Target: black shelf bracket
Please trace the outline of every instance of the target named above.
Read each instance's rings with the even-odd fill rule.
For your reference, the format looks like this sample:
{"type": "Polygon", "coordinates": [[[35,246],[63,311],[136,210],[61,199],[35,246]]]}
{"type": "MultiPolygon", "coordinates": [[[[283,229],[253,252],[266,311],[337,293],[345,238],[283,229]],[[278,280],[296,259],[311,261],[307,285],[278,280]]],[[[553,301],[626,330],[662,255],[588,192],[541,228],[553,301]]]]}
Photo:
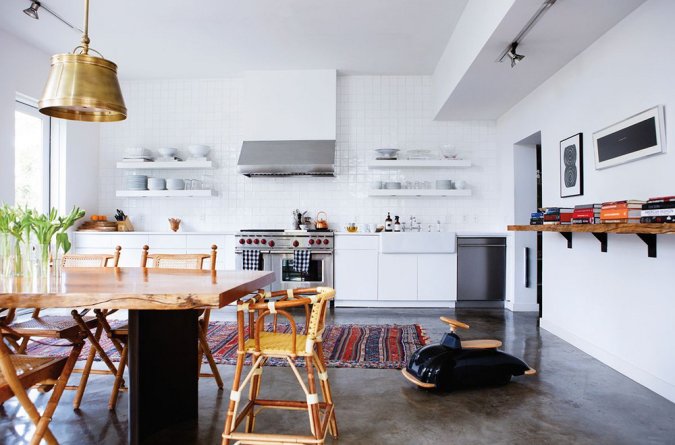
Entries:
{"type": "Polygon", "coordinates": [[[637,236],[643,241],[647,244],[648,250],[648,257],[653,258],[657,258],[657,251],[656,234],[648,234],[638,233],[637,236]]]}
{"type": "Polygon", "coordinates": [[[570,249],[572,248],[572,232],[557,232],[561,234],[567,241],[567,248],[570,249]]]}
{"type": "Polygon", "coordinates": [[[607,246],[608,234],[606,233],[592,233],[600,243],[601,247],[601,252],[607,252],[607,246]]]}

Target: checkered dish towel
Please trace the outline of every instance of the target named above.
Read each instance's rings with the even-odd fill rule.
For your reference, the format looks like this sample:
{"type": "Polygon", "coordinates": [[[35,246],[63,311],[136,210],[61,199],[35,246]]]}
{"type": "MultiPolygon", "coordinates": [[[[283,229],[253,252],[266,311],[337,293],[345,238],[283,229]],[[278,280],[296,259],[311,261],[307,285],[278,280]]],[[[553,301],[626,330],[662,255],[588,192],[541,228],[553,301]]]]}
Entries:
{"type": "Polygon", "coordinates": [[[260,256],[260,251],[252,249],[242,250],[243,259],[243,270],[259,270],[260,256]]]}
{"type": "Polygon", "coordinates": [[[311,254],[309,250],[294,250],[294,259],[293,266],[295,271],[305,274],[309,271],[309,267],[311,258],[311,254]]]}

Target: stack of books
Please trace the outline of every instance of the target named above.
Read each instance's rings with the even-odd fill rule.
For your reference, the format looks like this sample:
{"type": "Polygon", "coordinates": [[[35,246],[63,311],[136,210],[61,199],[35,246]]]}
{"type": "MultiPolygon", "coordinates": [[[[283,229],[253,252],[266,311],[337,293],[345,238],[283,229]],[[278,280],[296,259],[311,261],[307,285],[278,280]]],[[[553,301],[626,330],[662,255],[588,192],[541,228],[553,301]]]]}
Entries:
{"type": "Polygon", "coordinates": [[[645,203],[645,201],[639,200],[625,200],[621,201],[606,202],[602,204],[600,214],[601,223],[638,223],[640,222],[642,207],[645,203]]]}
{"type": "Polygon", "coordinates": [[[642,205],[642,209],[640,213],[640,223],[675,223],[675,196],[666,196],[662,197],[650,198],[646,203],[642,205]]]}
{"type": "Polygon", "coordinates": [[[584,204],[582,205],[576,205],[572,214],[572,224],[596,224],[600,223],[601,204],[584,204]]]}
{"type": "Polygon", "coordinates": [[[544,220],[543,224],[546,225],[567,224],[571,224],[573,209],[571,208],[550,207],[545,209],[544,216],[544,220]]]}
{"type": "Polygon", "coordinates": [[[540,210],[536,212],[531,213],[530,224],[531,225],[543,225],[544,221],[544,212],[540,210]]]}

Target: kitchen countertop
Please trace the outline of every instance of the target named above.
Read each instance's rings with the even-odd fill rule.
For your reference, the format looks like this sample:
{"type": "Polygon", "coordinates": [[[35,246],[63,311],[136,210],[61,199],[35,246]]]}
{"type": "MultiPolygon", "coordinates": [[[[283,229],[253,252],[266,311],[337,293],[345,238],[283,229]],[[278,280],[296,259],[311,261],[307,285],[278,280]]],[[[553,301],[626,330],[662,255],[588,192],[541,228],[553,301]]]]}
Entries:
{"type": "MultiPolygon", "coordinates": [[[[122,232],[73,231],[73,233],[79,234],[112,235],[196,235],[233,235],[241,233],[238,231],[228,230],[230,231],[216,231],[194,232],[185,232],[181,231],[177,232],[165,231],[144,231],[122,232]]],[[[457,237],[507,237],[512,236],[512,232],[487,232],[460,231],[455,232],[457,237]]],[[[332,232],[337,236],[379,236],[379,234],[384,232],[377,233],[373,232],[358,232],[354,233],[344,232],[332,232]]]]}

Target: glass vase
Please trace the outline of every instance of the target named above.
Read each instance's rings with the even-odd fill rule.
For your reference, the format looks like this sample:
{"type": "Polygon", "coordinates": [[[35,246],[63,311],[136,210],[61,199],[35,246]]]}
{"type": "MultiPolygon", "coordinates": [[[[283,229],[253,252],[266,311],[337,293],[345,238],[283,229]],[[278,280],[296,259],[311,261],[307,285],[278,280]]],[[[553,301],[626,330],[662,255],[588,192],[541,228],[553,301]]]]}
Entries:
{"type": "Polygon", "coordinates": [[[12,246],[10,236],[8,233],[0,233],[0,278],[8,278],[11,276],[12,254],[12,246]]]}
{"type": "Polygon", "coordinates": [[[25,264],[24,257],[27,252],[26,245],[20,237],[12,236],[10,241],[12,250],[11,255],[11,275],[16,278],[24,277],[25,273],[25,264]]]}

